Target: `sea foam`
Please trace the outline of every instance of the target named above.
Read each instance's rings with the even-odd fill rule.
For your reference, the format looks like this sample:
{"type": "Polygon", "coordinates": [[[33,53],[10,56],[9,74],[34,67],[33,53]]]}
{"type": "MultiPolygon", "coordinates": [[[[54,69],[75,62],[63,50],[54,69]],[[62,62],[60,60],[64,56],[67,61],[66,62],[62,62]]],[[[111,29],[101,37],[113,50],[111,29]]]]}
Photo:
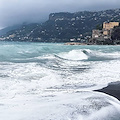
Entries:
{"type": "Polygon", "coordinates": [[[102,93],[92,91],[106,86],[111,82],[119,81],[120,75],[120,70],[119,72],[120,64],[120,48],[117,46],[66,46],[62,44],[34,43],[18,43],[4,42],[0,44],[0,108],[0,119],[3,120],[21,120],[84,120],[82,119],[91,120],[120,120],[120,102],[115,98],[111,96],[102,93]]]}

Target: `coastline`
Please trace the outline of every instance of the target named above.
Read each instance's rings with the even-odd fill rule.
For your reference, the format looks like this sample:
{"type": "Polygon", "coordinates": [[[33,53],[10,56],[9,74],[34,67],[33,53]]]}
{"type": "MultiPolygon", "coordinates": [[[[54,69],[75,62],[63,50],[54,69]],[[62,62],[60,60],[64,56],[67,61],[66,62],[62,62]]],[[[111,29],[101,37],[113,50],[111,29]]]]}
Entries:
{"type": "Polygon", "coordinates": [[[66,45],[109,45],[120,46],[120,44],[98,44],[86,43],[74,42],[67,42],[63,44],[66,45]]]}
{"type": "Polygon", "coordinates": [[[116,98],[120,101],[120,81],[116,82],[113,82],[109,84],[108,85],[108,86],[102,89],[96,90],[94,91],[102,92],[112,96],[116,98]]]}

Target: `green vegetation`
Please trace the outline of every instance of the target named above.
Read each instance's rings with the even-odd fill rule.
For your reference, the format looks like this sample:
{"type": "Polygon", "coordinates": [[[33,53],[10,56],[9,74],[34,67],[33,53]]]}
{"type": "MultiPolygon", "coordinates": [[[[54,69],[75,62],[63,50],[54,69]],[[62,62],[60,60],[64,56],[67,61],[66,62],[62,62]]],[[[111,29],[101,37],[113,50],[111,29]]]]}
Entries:
{"type": "Polygon", "coordinates": [[[116,27],[113,29],[112,35],[112,39],[115,40],[120,40],[120,26],[116,27]]]}
{"type": "Polygon", "coordinates": [[[102,30],[103,26],[102,24],[98,24],[97,26],[96,24],[96,29],[98,30],[102,30]]]}
{"type": "MultiPolygon", "coordinates": [[[[29,41],[48,42],[69,42],[71,39],[77,42],[77,41],[81,41],[84,39],[86,39],[87,40],[91,35],[92,30],[96,28],[99,29],[103,28],[102,27],[102,23],[106,21],[106,22],[111,21],[120,21],[120,9],[117,9],[113,10],[109,10],[96,12],[92,12],[86,11],[74,13],[63,13],[65,12],[59,13],[51,13],[49,16],[49,20],[41,24],[36,23],[33,24],[23,25],[18,29],[13,30],[4,35],[2,39],[4,40],[17,41],[29,41]]],[[[113,38],[115,38],[115,34],[113,31],[113,38]]],[[[114,30],[115,32],[118,30],[114,30]]]]}

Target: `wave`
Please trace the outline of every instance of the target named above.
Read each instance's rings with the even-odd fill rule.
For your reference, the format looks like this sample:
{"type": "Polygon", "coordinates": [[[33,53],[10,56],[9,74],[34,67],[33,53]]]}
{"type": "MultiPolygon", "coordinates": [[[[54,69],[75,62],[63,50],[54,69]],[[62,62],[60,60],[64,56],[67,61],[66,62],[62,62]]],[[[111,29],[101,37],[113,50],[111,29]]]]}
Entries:
{"type": "Polygon", "coordinates": [[[83,50],[84,51],[82,52],[88,56],[88,60],[91,61],[98,61],[111,60],[119,59],[120,57],[120,53],[116,52],[112,53],[108,53],[97,51],[87,50],[83,50]]]}
{"type": "Polygon", "coordinates": [[[6,120],[7,120],[9,116],[9,120],[14,120],[18,119],[27,120],[40,120],[38,119],[45,120],[79,120],[77,119],[84,120],[120,120],[120,102],[112,97],[105,94],[93,91],[94,90],[99,89],[105,87],[108,83],[112,82],[119,81],[120,73],[119,69],[120,63],[120,48],[115,46],[111,48],[111,46],[100,46],[100,48],[97,46],[60,46],[52,44],[46,44],[32,43],[28,45],[28,43],[19,43],[21,44],[5,46],[0,47],[0,101],[0,112],[1,110],[0,118],[6,120]],[[103,60],[110,60],[106,62],[103,60]],[[42,109],[42,111],[39,110],[42,109]]]}
{"type": "Polygon", "coordinates": [[[81,51],[83,50],[71,50],[71,51],[63,53],[57,54],[59,55],[54,55],[55,57],[60,59],[72,61],[77,61],[84,60],[88,59],[88,56],[81,51]]]}
{"type": "Polygon", "coordinates": [[[81,49],[79,50],[72,50],[68,52],[57,54],[59,55],[54,55],[54,57],[62,60],[75,61],[98,61],[111,60],[120,59],[120,53],[118,52],[109,53],[98,51],[87,49],[81,49]]]}
{"type": "Polygon", "coordinates": [[[62,60],[71,61],[81,61],[79,60],[75,60],[64,58],[61,57],[57,55],[54,55],[54,57],[62,60]]]}

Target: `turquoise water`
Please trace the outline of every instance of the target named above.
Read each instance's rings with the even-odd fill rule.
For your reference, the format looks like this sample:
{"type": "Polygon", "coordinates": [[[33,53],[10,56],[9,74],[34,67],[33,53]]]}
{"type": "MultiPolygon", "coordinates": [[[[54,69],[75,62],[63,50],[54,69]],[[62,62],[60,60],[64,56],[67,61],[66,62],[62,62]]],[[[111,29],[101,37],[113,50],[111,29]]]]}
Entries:
{"type": "Polygon", "coordinates": [[[90,120],[120,120],[120,104],[118,100],[112,97],[102,93],[94,92],[92,91],[106,86],[111,82],[120,81],[120,46],[100,46],[94,45],[90,46],[86,45],[82,46],[68,46],[61,43],[43,43],[21,42],[0,42],[0,119],[3,120],[11,120],[84,120],[82,119],[90,120]]]}
{"type": "MultiPolygon", "coordinates": [[[[35,57],[41,57],[42,59],[42,56],[56,55],[62,53],[64,54],[66,51],[66,54],[70,54],[71,59],[69,60],[76,59],[74,60],[79,60],[79,58],[78,59],[72,58],[72,52],[73,50],[73,54],[80,52],[79,56],[81,55],[81,56],[80,60],[84,59],[84,55],[82,57],[82,53],[83,54],[81,50],[85,50],[91,54],[92,55],[94,54],[94,57],[110,57],[108,56],[110,55],[106,56],[108,54],[114,54],[114,52],[117,52],[119,55],[120,49],[120,47],[118,46],[69,46],[62,44],[45,43],[41,43],[19,42],[0,42],[0,61],[13,62],[17,61],[22,62],[24,59],[26,62],[29,62],[29,60],[27,61],[25,60],[28,59],[33,59],[33,63],[35,59],[36,61],[35,57]],[[99,56],[102,52],[105,56],[99,56]],[[89,51],[90,50],[91,50],[93,51],[89,51]],[[70,53],[71,51],[71,55],[70,53]],[[92,53],[90,52],[94,52],[92,53]],[[104,54],[106,53],[106,55],[104,54]]],[[[115,57],[116,53],[115,55],[111,55],[111,59],[113,56],[115,57]]],[[[95,60],[97,61],[98,59],[98,61],[100,60],[99,58],[95,60]]],[[[83,53],[85,54],[87,53],[83,53]]],[[[104,62],[104,59],[103,60],[104,62]]]]}

